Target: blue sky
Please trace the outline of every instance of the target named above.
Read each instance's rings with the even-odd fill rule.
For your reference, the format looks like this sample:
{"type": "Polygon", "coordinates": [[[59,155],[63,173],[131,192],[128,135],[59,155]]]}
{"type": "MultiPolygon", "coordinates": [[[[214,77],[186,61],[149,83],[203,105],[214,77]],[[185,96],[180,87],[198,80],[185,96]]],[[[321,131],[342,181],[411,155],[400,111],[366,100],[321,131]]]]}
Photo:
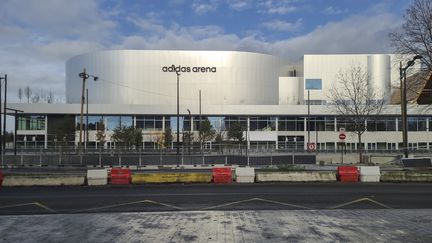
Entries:
{"type": "Polygon", "coordinates": [[[397,29],[402,24],[404,11],[412,1],[398,0],[198,0],[13,0],[1,0],[0,8],[0,75],[7,74],[10,80],[9,97],[12,102],[18,102],[17,91],[19,87],[30,85],[35,93],[53,91],[59,102],[64,101],[64,74],[65,63],[68,58],[86,52],[111,49],[171,49],[194,50],[230,50],[253,51],[277,55],[294,62],[299,60],[303,54],[340,53],[386,53],[393,52],[387,37],[389,32],[397,29]]]}

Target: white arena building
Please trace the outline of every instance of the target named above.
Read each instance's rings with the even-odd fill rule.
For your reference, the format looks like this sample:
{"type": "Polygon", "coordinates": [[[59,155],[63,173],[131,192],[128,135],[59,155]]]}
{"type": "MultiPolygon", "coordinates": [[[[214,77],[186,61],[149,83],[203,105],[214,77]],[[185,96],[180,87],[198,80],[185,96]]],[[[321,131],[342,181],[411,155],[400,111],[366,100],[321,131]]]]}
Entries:
{"type": "MultiPolygon", "coordinates": [[[[334,151],[339,148],[339,128],[347,129],[346,145],[348,150],[354,150],[358,147],[356,134],[350,133],[346,118],[328,109],[329,91],[336,84],[338,72],[354,65],[362,65],[368,73],[368,88],[379,94],[379,98],[386,101],[386,106],[382,114],[367,121],[367,131],[363,134],[364,147],[367,151],[396,150],[401,149],[402,137],[400,115],[400,105],[391,105],[390,98],[399,83],[399,68],[396,56],[388,54],[316,55],[306,55],[297,63],[291,63],[279,57],[259,53],[228,51],[180,51],[158,50],[114,50],[89,53],[73,57],[66,62],[66,104],[7,104],[12,108],[25,111],[18,117],[18,146],[51,147],[58,141],[53,131],[68,118],[75,124],[72,144],[78,142],[82,81],[79,75],[85,67],[87,73],[99,77],[95,82],[92,77],[86,80],[88,91],[88,111],[84,105],[84,121],[87,125],[88,135],[86,146],[95,147],[101,146],[96,139],[97,126],[103,121],[108,141],[104,147],[115,147],[115,143],[109,139],[113,129],[118,126],[134,126],[143,129],[143,149],[161,146],[157,141],[167,127],[171,127],[175,140],[177,105],[177,78],[179,82],[179,94],[180,132],[189,129],[196,130],[199,118],[208,119],[217,131],[224,133],[233,122],[240,122],[246,129],[247,144],[251,148],[262,147],[280,150],[306,150],[308,142],[314,145],[318,151],[334,151]],[[310,115],[308,116],[308,102],[310,106],[310,115]]],[[[432,114],[430,110],[424,111],[420,105],[410,105],[408,110],[409,146],[411,150],[432,150],[432,114]]],[[[417,63],[413,70],[417,70],[421,67],[417,63]]],[[[210,147],[214,141],[205,145],[210,147]]]]}

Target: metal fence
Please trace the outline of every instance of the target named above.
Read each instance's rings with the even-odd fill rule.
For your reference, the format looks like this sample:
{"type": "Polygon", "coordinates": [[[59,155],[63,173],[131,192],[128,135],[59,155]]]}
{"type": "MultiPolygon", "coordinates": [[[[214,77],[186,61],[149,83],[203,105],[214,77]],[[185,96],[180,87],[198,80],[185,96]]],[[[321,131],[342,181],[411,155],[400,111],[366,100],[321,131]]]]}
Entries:
{"type": "Polygon", "coordinates": [[[193,165],[210,165],[214,164],[262,166],[289,164],[316,164],[316,155],[301,151],[276,151],[273,149],[248,149],[244,146],[232,146],[220,147],[214,146],[210,148],[205,146],[201,147],[180,148],[177,155],[177,148],[163,149],[141,149],[127,148],[105,149],[88,148],[80,150],[76,147],[61,147],[45,149],[35,149],[19,150],[16,155],[10,149],[2,156],[2,166],[23,166],[27,165],[40,166],[134,166],[193,165]]]}
{"type": "MultiPolygon", "coordinates": [[[[37,148],[19,149],[15,155],[13,149],[7,149],[1,159],[1,166],[25,166],[29,165],[38,166],[134,166],[193,165],[210,165],[215,164],[263,166],[299,164],[316,164],[317,160],[317,155],[323,155],[327,153],[352,154],[358,151],[330,150],[309,152],[299,149],[276,149],[271,146],[250,146],[248,150],[246,146],[233,144],[216,145],[212,145],[198,146],[183,146],[179,147],[178,155],[176,148],[125,148],[85,148],[79,149],[75,146],[61,146],[51,147],[47,149],[41,148],[37,148]]],[[[386,150],[380,151],[374,150],[372,154],[371,151],[365,151],[365,154],[400,156],[403,152],[396,150],[392,151],[386,150]]],[[[417,155],[431,155],[430,151],[426,150],[424,151],[416,151],[417,155]]]]}

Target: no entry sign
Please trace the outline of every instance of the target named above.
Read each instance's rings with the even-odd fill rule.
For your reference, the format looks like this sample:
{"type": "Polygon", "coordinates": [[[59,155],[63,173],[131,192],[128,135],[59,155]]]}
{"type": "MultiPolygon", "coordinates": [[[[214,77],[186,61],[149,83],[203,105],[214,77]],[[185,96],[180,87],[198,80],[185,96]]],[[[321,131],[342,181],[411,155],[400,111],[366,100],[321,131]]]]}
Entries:
{"type": "Polygon", "coordinates": [[[345,140],[346,139],[346,135],[344,133],[340,133],[342,134],[339,134],[339,139],[341,140],[345,140]]]}

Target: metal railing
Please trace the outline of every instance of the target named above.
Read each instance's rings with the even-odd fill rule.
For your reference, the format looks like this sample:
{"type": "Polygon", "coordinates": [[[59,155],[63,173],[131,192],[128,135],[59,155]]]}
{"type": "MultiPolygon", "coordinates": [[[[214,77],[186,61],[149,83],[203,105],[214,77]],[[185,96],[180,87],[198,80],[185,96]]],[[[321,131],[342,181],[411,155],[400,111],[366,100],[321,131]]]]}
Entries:
{"type": "MultiPolygon", "coordinates": [[[[276,149],[273,143],[273,146],[266,145],[250,146],[248,150],[245,145],[233,144],[225,144],[221,145],[213,144],[207,144],[203,147],[197,146],[181,146],[179,154],[176,154],[176,148],[159,148],[155,147],[151,148],[122,147],[112,148],[100,148],[88,147],[80,151],[76,146],[54,146],[46,149],[42,147],[36,148],[19,149],[15,156],[12,149],[6,149],[5,153],[2,157],[2,166],[24,166],[28,165],[37,166],[135,166],[196,165],[229,164],[257,166],[266,166],[290,164],[315,164],[317,160],[317,155],[322,155],[334,153],[337,158],[339,153],[350,154],[356,154],[357,150],[343,151],[336,148],[329,150],[307,151],[298,148],[276,149]]],[[[387,155],[396,157],[402,155],[402,151],[398,150],[370,150],[364,151],[364,155],[375,156],[387,155]]],[[[417,155],[432,156],[432,150],[423,150],[411,151],[417,155]]]]}

